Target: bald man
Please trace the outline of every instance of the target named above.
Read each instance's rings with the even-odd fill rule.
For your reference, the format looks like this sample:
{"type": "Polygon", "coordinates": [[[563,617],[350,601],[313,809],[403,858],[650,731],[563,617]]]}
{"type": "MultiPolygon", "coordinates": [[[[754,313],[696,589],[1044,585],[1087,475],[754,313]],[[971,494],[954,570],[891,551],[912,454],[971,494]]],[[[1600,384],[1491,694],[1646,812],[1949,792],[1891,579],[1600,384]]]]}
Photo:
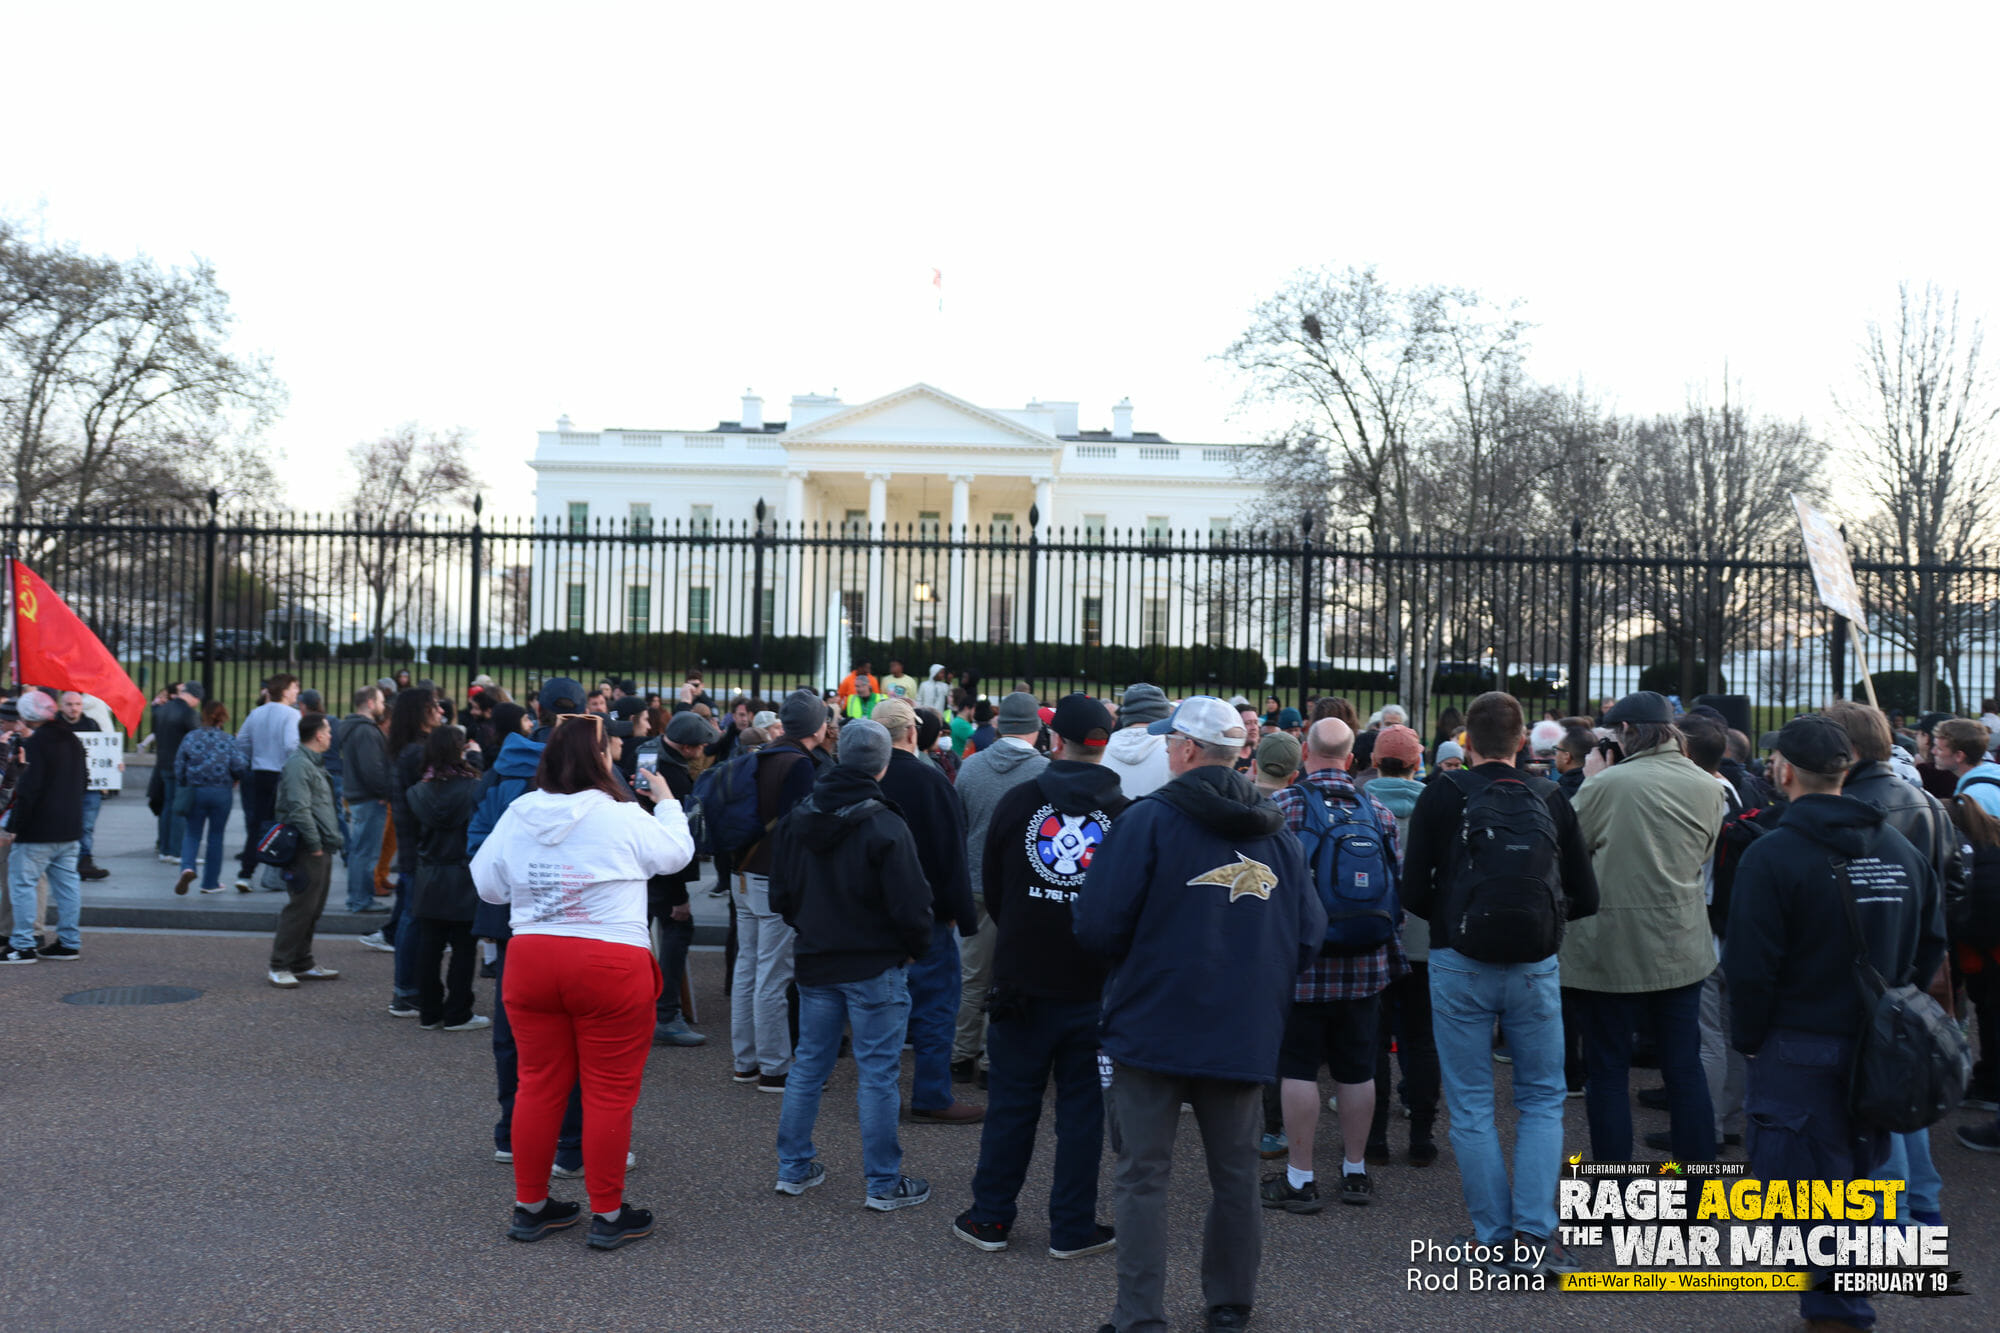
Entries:
{"type": "MultiPolygon", "coordinates": [[[[1384,942],[1362,953],[1317,956],[1299,975],[1279,1057],[1280,1092],[1288,1155],[1287,1171],[1264,1180],[1260,1193],[1266,1207],[1313,1214],[1324,1206],[1314,1176],[1313,1147],[1319,1113],[1318,1072],[1322,1064],[1330,1068],[1336,1087],[1343,1148],[1340,1199],[1350,1205],[1367,1205],[1374,1196],[1366,1165],[1366,1144],[1372,1125],[1376,1098],[1375,1071],[1382,991],[1410,970],[1391,921],[1384,942]]],[[[1393,886],[1400,863],[1395,816],[1384,805],[1356,789],[1349,772],[1355,736],[1347,722],[1331,717],[1317,720],[1306,730],[1303,773],[1297,783],[1271,794],[1295,835],[1307,826],[1307,801],[1323,802],[1336,822],[1353,819],[1364,833],[1371,822],[1382,843],[1382,861],[1393,886]]],[[[1318,840],[1317,858],[1336,855],[1336,839],[1318,840]]]]}

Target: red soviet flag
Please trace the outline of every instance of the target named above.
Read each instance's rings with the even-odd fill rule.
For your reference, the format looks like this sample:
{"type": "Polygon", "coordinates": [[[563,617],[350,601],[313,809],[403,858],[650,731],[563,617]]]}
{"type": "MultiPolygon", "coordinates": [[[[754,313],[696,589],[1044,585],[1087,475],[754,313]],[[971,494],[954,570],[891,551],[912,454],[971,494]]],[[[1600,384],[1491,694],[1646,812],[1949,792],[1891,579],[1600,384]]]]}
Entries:
{"type": "Polygon", "coordinates": [[[17,560],[13,562],[17,684],[87,692],[103,699],[131,734],[138,734],[145,697],[114,657],[46,582],[17,560]]]}

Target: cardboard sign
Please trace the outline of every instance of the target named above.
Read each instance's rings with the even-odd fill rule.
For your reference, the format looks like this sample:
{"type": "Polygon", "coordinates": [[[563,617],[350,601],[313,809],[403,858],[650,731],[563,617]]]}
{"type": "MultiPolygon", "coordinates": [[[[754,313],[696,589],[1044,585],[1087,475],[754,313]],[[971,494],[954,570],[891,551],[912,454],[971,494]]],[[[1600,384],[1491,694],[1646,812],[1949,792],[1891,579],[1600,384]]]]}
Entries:
{"type": "Polygon", "coordinates": [[[1852,623],[1863,634],[1869,633],[1866,615],[1852,569],[1845,540],[1836,524],[1794,494],[1792,498],[1799,521],[1803,541],[1822,603],[1852,623]]]}
{"type": "Polygon", "coordinates": [[[99,791],[113,791],[122,789],[122,737],[116,734],[99,732],[81,732],[76,737],[84,746],[87,761],[88,789],[99,791]]]}

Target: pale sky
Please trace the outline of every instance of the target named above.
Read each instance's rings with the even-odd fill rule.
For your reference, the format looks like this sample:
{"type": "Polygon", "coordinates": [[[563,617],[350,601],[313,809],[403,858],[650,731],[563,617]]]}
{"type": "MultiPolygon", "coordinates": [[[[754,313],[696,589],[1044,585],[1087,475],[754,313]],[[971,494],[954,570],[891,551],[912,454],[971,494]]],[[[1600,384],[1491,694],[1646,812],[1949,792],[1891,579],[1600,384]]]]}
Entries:
{"type": "Polygon", "coordinates": [[[1129,394],[1137,427],[1189,442],[1256,438],[1265,421],[1237,411],[1235,381],[1215,360],[1258,301],[1297,266],[1376,263],[1390,283],[1448,282],[1526,301],[1538,376],[1589,383],[1627,411],[1669,410],[1727,363],[1760,409],[1832,424],[1829,394],[1901,277],[1958,288],[1972,314],[2000,308],[1994,220],[1996,9],[1978,5],[1034,5],[984,6],[351,4],[337,8],[189,3],[18,6],[8,17],[0,209],[95,252],[211,259],[236,303],[241,344],[273,355],[292,400],[275,432],[295,502],[326,508],[347,446],[402,421],[472,430],[491,508],[530,510],[534,432],[567,411],[580,427],[709,428],[753,386],[777,420],[792,393],[835,390],[854,403],[920,379],[989,407],[1071,397],[1094,428],[1129,394]]]}

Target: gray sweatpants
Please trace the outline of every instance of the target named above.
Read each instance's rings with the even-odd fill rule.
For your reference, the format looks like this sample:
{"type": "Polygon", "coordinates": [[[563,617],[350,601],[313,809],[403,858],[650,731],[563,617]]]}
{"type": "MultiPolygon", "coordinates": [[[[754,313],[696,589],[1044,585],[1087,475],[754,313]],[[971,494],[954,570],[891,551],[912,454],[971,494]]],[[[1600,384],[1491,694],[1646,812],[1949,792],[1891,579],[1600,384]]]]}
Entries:
{"type": "Polygon", "coordinates": [[[1212,1194],[1204,1228],[1202,1278],[1204,1307],[1253,1304],[1261,1256],[1263,1225],[1259,1193],[1257,1142],[1262,1120],[1261,1084],[1173,1076],[1116,1064],[1107,1101],[1118,1158],[1114,1173],[1118,1288],[1111,1324],[1120,1333],[1162,1333],[1174,1326],[1165,1313],[1166,1199],[1182,1102],[1191,1104],[1203,1145],[1212,1194]]]}
{"type": "Polygon", "coordinates": [[[1746,1076],[1745,1057],[1729,1042],[1730,1002],[1724,973],[1719,965],[1705,981],[1699,999],[1700,1049],[1701,1060],[1715,1116],[1715,1132],[1718,1144],[1725,1133],[1741,1133],[1743,1129],[1746,1076]]]}
{"type": "Polygon", "coordinates": [[[977,1059],[983,1065],[987,1031],[986,997],[992,983],[993,956],[997,937],[997,924],[988,916],[982,898],[976,898],[978,929],[976,935],[959,939],[961,966],[961,991],[952,1056],[954,1064],[977,1059]]]}

